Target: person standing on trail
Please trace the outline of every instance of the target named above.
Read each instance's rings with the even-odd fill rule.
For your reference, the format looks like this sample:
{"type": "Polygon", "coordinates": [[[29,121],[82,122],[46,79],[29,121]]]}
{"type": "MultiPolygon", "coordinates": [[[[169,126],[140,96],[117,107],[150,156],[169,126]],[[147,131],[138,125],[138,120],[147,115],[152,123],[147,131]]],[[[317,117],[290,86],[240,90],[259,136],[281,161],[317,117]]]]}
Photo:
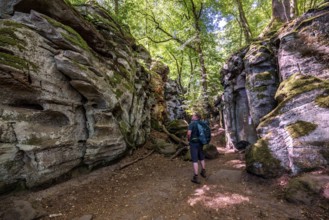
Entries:
{"type": "Polygon", "coordinates": [[[200,140],[199,137],[200,136],[198,128],[198,124],[201,118],[200,114],[196,113],[195,112],[192,116],[192,120],[190,124],[189,125],[187,135],[190,147],[191,158],[193,163],[194,176],[191,180],[193,183],[200,184],[200,180],[198,178],[198,174],[199,170],[198,161],[200,161],[202,169],[201,170],[200,175],[205,178],[206,178],[205,162],[204,157],[203,149],[203,145],[200,140]]]}

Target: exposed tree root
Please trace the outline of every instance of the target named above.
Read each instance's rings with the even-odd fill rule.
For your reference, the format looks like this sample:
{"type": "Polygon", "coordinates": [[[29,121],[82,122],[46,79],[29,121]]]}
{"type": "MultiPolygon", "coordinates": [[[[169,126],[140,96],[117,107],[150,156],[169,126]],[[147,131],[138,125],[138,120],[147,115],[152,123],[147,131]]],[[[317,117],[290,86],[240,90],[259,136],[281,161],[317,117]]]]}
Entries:
{"type": "Polygon", "coordinates": [[[156,151],[154,150],[151,151],[151,152],[144,156],[136,159],[132,161],[126,163],[118,166],[116,169],[116,170],[120,170],[129,166],[135,163],[148,157],[156,151]]]}
{"type": "Polygon", "coordinates": [[[189,147],[185,146],[180,148],[176,151],[176,153],[169,159],[172,160],[178,156],[181,152],[188,149],[188,148],[189,147]]]}

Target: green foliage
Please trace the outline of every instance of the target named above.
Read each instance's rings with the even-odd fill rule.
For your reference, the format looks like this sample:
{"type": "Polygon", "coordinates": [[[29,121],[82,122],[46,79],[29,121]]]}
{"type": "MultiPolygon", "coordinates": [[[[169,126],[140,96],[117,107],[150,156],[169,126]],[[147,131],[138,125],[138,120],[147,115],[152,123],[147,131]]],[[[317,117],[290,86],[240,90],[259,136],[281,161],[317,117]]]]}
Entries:
{"type": "MultiPolygon", "coordinates": [[[[247,44],[239,20],[239,11],[235,1],[223,0],[219,1],[215,0],[131,0],[127,1],[121,0],[67,0],[74,4],[81,4],[86,3],[93,4],[99,4],[106,8],[110,13],[116,15],[116,20],[130,27],[132,35],[136,38],[138,43],[144,45],[146,49],[150,52],[153,58],[160,60],[169,66],[170,70],[170,78],[178,80],[180,85],[185,88],[186,93],[182,94],[187,101],[187,105],[191,111],[202,109],[204,97],[202,95],[201,66],[199,62],[199,55],[193,48],[196,44],[201,42],[207,74],[208,93],[210,100],[217,96],[221,93],[223,89],[220,82],[221,77],[219,71],[225,60],[234,52],[247,44]],[[193,15],[194,8],[198,13],[202,9],[200,18],[196,21],[193,15]]],[[[269,23],[271,19],[272,13],[271,1],[263,0],[242,0],[242,4],[244,12],[255,40],[269,23]]],[[[319,4],[323,0],[298,0],[298,13],[300,14],[319,4]]],[[[267,80],[270,75],[264,73],[259,80],[267,80]]],[[[275,29],[282,25],[274,23],[275,29]]],[[[257,88],[261,90],[265,88],[257,88]]]]}
{"type": "Polygon", "coordinates": [[[305,136],[309,134],[317,128],[317,125],[310,122],[302,121],[298,121],[294,123],[289,125],[285,128],[293,138],[297,138],[303,136],[305,136]]]}

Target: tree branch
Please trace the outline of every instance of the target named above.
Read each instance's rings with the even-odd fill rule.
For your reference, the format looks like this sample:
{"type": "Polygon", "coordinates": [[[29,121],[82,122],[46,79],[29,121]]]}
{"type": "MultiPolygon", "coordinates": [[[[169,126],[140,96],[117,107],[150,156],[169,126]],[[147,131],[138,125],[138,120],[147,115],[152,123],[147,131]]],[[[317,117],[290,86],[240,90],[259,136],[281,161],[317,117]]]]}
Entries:
{"type": "Polygon", "coordinates": [[[169,132],[163,124],[162,128],[165,133],[172,139],[176,142],[179,143],[183,144],[184,146],[188,146],[189,144],[188,142],[183,140],[179,138],[175,135],[170,133],[169,132]]]}
{"type": "MultiPolygon", "coordinates": [[[[168,37],[182,45],[184,45],[184,41],[180,39],[175,36],[174,36],[161,27],[160,23],[156,20],[154,13],[152,11],[152,15],[148,14],[147,14],[140,12],[142,14],[147,17],[147,19],[155,24],[157,30],[159,30],[168,37]]],[[[197,50],[192,45],[186,44],[185,46],[193,50],[197,50]]],[[[159,42],[162,43],[164,42],[159,42]]],[[[169,41],[168,39],[167,41],[169,41]]]]}
{"type": "Polygon", "coordinates": [[[163,43],[173,40],[175,40],[171,38],[163,40],[155,40],[148,36],[146,38],[153,42],[154,43],[163,43]]]}

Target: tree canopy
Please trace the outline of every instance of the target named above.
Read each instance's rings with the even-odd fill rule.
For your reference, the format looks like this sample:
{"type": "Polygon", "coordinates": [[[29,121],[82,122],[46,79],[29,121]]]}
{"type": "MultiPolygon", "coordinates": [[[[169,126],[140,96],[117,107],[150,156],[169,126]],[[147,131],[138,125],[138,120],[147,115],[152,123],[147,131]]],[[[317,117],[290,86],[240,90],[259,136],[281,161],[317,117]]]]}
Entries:
{"type": "MultiPolygon", "coordinates": [[[[170,67],[170,78],[175,79],[187,91],[184,95],[189,106],[202,105],[208,105],[214,97],[218,96],[222,91],[219,72],[221,66],[230,54],[238,50],[259,37],[266,27],[271,28],[274,22],[283,23],[317,5],[322,0],[235,0],[231,1],[227,0],[93,0],[88,3],[102,5],[120,21],[130,27],[131,32],[138,42],[146,47],[150,52],[153,58],[160,60],[170,67]]],[[[69,0],[73,4],[79,4],[87,2],[86,0],[69,0]]]]}

